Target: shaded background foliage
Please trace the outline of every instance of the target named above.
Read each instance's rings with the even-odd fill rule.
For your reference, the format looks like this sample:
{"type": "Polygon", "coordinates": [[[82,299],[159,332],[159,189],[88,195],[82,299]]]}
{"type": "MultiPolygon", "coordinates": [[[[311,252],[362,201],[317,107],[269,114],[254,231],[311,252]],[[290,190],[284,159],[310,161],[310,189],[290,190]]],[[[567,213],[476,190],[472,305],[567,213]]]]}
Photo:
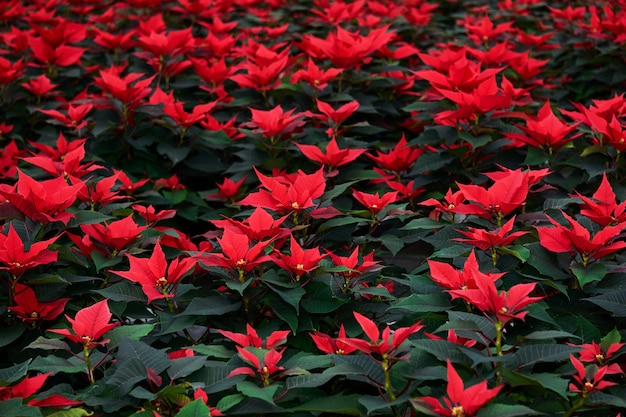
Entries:
{"type": "Polygon", "coordinates": [[[0,66],[2,132],[0,206],[1,320],[0,415],[21,416],[269,414],[314,415],[614,415],[626,406],[622,355],[626,294],[623,282],[624,176],[624,2],[614,0],[597,7],[575,2],[505,1],[493,2],[177,1],[135,0],[124,2],[5,1],[0,9],[3,45],[0,66]]]}

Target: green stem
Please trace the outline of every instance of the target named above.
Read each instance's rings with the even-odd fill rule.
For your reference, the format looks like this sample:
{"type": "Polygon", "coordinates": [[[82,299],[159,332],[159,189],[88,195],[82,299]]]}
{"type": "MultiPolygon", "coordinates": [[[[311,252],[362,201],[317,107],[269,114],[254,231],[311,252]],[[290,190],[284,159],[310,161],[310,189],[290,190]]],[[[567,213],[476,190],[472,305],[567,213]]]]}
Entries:
{"type": "Polygon", "coordinates": [[[579,398],[563,416],[564,417],[570,417],[579,409],[584,405],[585,400],[587,396],[587,392],[583,392],[583,393],[579,398]]]}
{"type": "Polygon", "coordinates": [[[83,344],[84,361],[87,369],[87,373],[90,384],[95,384],[95,380],[93,372],[93,367],[91,363],[90,356],[90,351],[87,344],[83,344]]]}
{"type": "Polygon", "coordinates": [[[388,355],[384,353],[383,358],[381,365],[383,370],[384,376],[384,383],[385,383],[384,387],[390,400],[395,402],[396,397],[393,390],[390,379],[390,365],[388,355]]]}

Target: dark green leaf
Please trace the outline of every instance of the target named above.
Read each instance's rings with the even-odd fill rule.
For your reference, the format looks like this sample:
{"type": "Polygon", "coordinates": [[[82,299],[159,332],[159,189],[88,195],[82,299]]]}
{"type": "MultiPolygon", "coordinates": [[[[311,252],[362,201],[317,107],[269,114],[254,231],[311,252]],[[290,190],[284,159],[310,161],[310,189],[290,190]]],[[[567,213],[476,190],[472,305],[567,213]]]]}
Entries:
{"type": "Polygon", "coordinates": [[[208,406],[200,399],[197,399],[185,405],[174,417],[206,417],[210,415],[208,406]]]}
{"type": "Polygon", "coordinates": [[[0,415],[4,417],[42,417],[42,412],[38,409],[40,408],[32,407],[22,403],[23,399],[21,398],[15,398],[6,400],[0,402],[0,415]]]}
{"type": "Polygon", "coordinates": [[[182,313],[179,313],[180,316],[189,315],[196,316],[200,316],[223,315],[223,314],[239,310],[241,303],[239,302],[233,302],[223,297],[216,296],[200,298],[198,297],[192,299],[191,303],[188,306],[182,313]]]}
{"type": "Polygon", "coordinates": [[[240,381],[236,386],[239,392],[246,396],[250,398],[256,398],[264,401],[271,404],[274,404],[274,396],[279,387],[278,385],[272,385],[264,387],[260,387],[254,383],[247,381],[240,381]]]}
{"type": "Polygon", "coordinates": [[[477,414],[477,417],[509,417],[526,416],[544,414],[540,412],[523,405],[497,404],[488,404],[480,409],[477,414]]]}
{"type": "Polygon", "coordinates": [[[617,317],[626,317],[626,290],[620,290],[616,291],[612,291],[598,296],[583,299],[586,300],[597,305],[605,310],[610,312],[617,317]]]}
{"type": "Polygon", "coordinates": [[[293,411],[303,411],[319,413],[331,413],[334,415],[347,415],[360,416],[361,414],[358,406],[361,395],[357,394],[352,394],[348,395],[340,395],[328,396],[311,400],[291,409],[293,411]]]}
{"type": "Polygon", "coordinates": [[[597,281],[601,281],[605,277],[607,270],[605,263],[595,262],[585,267],[579,264],[572,267],[572,271],[578,280],[578,281],[582,289],[586,284],[597,281]]]}

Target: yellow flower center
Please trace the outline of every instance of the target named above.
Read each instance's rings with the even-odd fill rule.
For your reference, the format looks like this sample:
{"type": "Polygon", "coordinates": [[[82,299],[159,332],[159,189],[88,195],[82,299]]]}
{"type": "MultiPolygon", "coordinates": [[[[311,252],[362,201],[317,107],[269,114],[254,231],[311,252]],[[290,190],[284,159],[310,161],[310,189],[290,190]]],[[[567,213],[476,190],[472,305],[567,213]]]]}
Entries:
{"type": "Polygon", "coordinates": [[[246,261],[243,259],[241,259],[236,262],[236,264],[239,268],[240,267],[246,264],[246,261]]]}
{"type": "Polygon", "coordinates": [[[166,278],[164,277],[162,277],[157,280],[156,281],[156,287],[159,288],[164,288],[167,286],[168,282],[166,278]]]}
{"type": "Polygon", "coordinates": [[[463,407],[461,406],[456,406],[452,408],[451,412],[451,416],[454,417],[463,417],[465,416],[463,407]]]}
{"type": "Polygon", "coordinates": [[[291,205],[292,208],[296,210],[299,209],[299,204],[297,202],[293,202],[291,205]]]}
{"type": "Polygon", "coordinates": [[[296,269],[301,271],[304,270],[304,265],[302,264],[297,264],[296,269]]]}
{"type": "Polygon", "coordinates": [[[39,317],[39,315],[37,311],[34,311],[30,313],[30,317],[34,319],[40,318],[39,317]]]}
{"type": "Polygon", "coordinates": [[[509,311],[508,310],[507,308],[503,306],[498,312],[500,314],[505,314],[509,311]]]}

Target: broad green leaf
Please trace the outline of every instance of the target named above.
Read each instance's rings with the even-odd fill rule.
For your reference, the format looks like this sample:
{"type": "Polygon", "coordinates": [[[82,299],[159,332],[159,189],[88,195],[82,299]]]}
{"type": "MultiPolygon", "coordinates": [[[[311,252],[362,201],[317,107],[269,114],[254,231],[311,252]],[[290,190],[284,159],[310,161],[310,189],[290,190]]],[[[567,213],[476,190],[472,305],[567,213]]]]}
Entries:
{"type": "Polygon", "coordinates": [[[506,247],[502,246],[498,247],[498,252],[511,255],[518,259],[522,262],[526,262],[530,255],[530,250],[524,246],[520,245],[514,245],[510,247],[506,247]]]}
{"type": "Polygon", "coordinates": [[[332,358],[328,355],[323,355],[313,354],[306,352],[298,352],[285,361],[282,365],[286,368],[300,368],[306,370],[314,369],[319,368],[327,368],[331,366],[332,362],[332,358]]]}
{"type": "Polygon", "coordinates": [[[399,309],[414,312],[430,312],[445,311],[451,309],[450,298],[448,295],[440,294],[412,294],[407,297],[401,299],[397,302],[389,307],[389,310],[399,309]]]}
{"type": "Polygon", "coordinates": [[[617,317],[626,317],[626,290],[616,290],[618,291],[613,291],[597,296],[583,299],[597,305],[603,309],[613,314],[617,317]]]}
{"type": "Polygon", "coordinates": [[[523,405],[497,404],[488,404],[481,408],[477,413],[477,417],[508,417],[527,416],[543,414],[543,413],[532,409],[523,405]]]}
{"type": "Polygon", "coordinates": [[[608,350],[611,345],[614,344],[620,343],[621,339],[621,335],[619,331],[618,331],[616,327],[614,327],[607,335],[601,338],[600,343],[603,350],[608,350]]]}
{"type": "Polygon", "coordinates": [[[103,223],[117,218],[103,214],[99,211],[85,210],[77,210],[73,211],[69,210],[74,214],[74,218],[69,221],[67,227],[70,228],[78,227],[83,224],[96,224],[103,223]]]}
{"type": "Polygon", "coordinates": [[[104,269],[108,269],[120,263],[124,258],[117,256],[118,257],[108,258],[103,255],[103,254],[96,250],[91,253],[91,258],[94,263],[95,268],[97,273],[104,269]]]}
{"type": "Polygon", "coordinates": [[[180,378],[184,378],[188,376],[194,372],[204,367],[206,363],[206,357],[196,356],[192,356],[190,357],[185,357],[176,359],[171,361],[171,366],[167,370],[168,375],[172,381],[180,378]]]}
{"type": "Polygon", "coordinates": [[[475,314],[465,312],[457,311],[449,311],[448,314],[450,320],[459,320],[464,321],[471,322],[475,323],[482,334],[491,339],[494,340],[496,336],[496,332],[494,323],[487,319],[486,317],[475,314]]]}
{"type": "Polygon", "coordinates": [[[603,392],[596,391],[591,394],[588,398],[588,404],[609,405],[621,409],[626,409],[626,400],[623,398],[603,392]]]}
{"type": "Polygon", "coordinates": [[[122,339],[127,338],[138,340],[148,335],[152,331],[155,326],[154,324],[136,324],[132,325],[126,325],[118,326],[106,333],[106,338],[109,339],[108,346],[111,349],[118,346],[122,339]]]}
{"type": "Polygon", "coordinates": [[[433,355],[441,361],[445,361],[449,358],[453,363],[466,362],[468,357],[462,353],[459,346],[457,344],[443,340],[417,339],[419,340],[412,340],[411,342],[415,348],[426,351],[428,353],[433,355]]]}
{"type": "Polygon", "coordinates": [[[294,308],[297,314],[299,314],[299,307],[300,301],[302,297],[306,292],[304,288],[300,286],[295,287],[291,288],[282,288],[273,284],[269,282],[265,281],[267,286],[284,301],[294,308]]]}
{"type": "Polygon", "coordinates": [[[520,368],[521,367],[532,365],[538,362],[544,362],[548,363],[568,359],[570,354],[576,353],[580,351],[579,347],[557,344],[536,344],[532,345],[526,345],[522,346],[513,354],[520,368]]]}
{"type": "Polygon", "coordinates": [[[438,229],[444,226],[443,224],[437,221],[427,217],[423,217],[425,218],[414,219],[410,221],[398,230],[420,230],[424,229],[427,230],[431,230],[438,229]]]}
{"type": "Polygon", "coordinates": [[[27,326],[23,323],[16,323],[10,326],[4,327],[0,333],[0,347],[8,346],[22,335],[27,328],[27,326]]]}
{"type": "Polygon", "coordinates": [[[120,367],[124,366],[125,362],[130,361],[135,359],[140,361],[146,368],[150,368],[158,374],[162,372],[170,366],[171,362],[167,354],[162,350],[158,350],[140,341],[126,338],[120,342],[117,358],[117,363],[120,367]]]}
{"type": "Polygon", "coordinates": [[[69,373],[77,373],[84,372],[86,368],[84,363],[81,359],[74,357],[67,359],[50,355],[46,356],[36,356],[28,369],[34,371],[34,370],[45,373],[49,372],[58,373],[56,372],[69,373]]]}
{"type": "Polygon", "coordinates": [[[238,375],[230,377],[227,377],[232,370],[236,368],[232,366],[228,366],[216,363],[210,363],[203,369],[193,375],[193,381],[202,381],[205,385],[205,390],[209,395],[215,393],[227,390],[234,386],[238,382],[245,379],[245,375],[238,375]]]}
{"type": "Polygon", "coordinates": [[[347,415],[360,416],[361,414],[358,407],[361,396],[360,394],[350,394],[348,395],[340,395],[328,396],[311,400],[306,402],[291,409],[293,411],[299,412],[297,411],[320,413],[330,413],[333,415],[347,415]]]}
{"type": "Polygon", "coordinates": [[[538,340],[550,340],[560,338],[566,338],[582,340],[579,336],[571,333],[557,330],[546,330],[544,331],[538,331],[532,332],[524,336],[525,339],[538,340]]]}
{"type": "Polygon", "coordinates": [[[298,315],[294,308],[282,300],[281,300],[276,297],[268,297],[268,301],[274,299],[268,303],[274,313],[282,320],[287,323],[294,334],[297,332],[298,326],[298,315]]]}
{"type": "Polygon", "coordinates": [[[134,358],[124,361],[122,365],[117,366],[114,372],[110,378],[106,380],[106,384],[115,387],[121,396],[130,392],[135,384],[146,379],[147,377],[147,372],[146,367],[138,358],[134,358]]]}
{"type": "Polygon", "coordinates": [[[85,410],[86,409],[80,408],[73,408],[71,409],[58,411],[51,414],[48,414],[47,417],[85,417],[94,415],[94,412],[85,410]]]}
{"type": "Polygon", "coordinates": [[[237,394],[228,395],[224,397],[219,400],[216,406],[217,409],[224,412],[243,401],[246,397],[241,394],[237,393],[237,394]]]}
{"type": "Polygon", "coordinates": [[[431,258],[455,258],[464,255],[470,251],[469,246],[462,245],[452,244],[434,252],[431,256],[431,258]]]}
{"type": "Polygon", "coordinates": [[[0,387],[9,385],[25,376],[28,370],[28,367],[32,360],[31,358],[26,361],[7,368],[0,369],[0,387]]]}
{"type": "Polygon", "coordinates": [[[0,401],[0,415],[3,417],[42,417],[42,414],[39,408],[33,407],[27,405],[22,403],[24,399],[20,398],[7,399],[9,400],[0,401]]]}
{"type": "Polygon", "coordinates": [[[174,417],[206,417],[210,415],[208,406],[200,399],[197,399],[185,405],[174,417]]]}
{"type": "Polygon", "coordinates": [[[224,359],[225,358],[231,358],[234,354],[234,352],[227,349],[221,345],[212,345],[198,344],[200,345],[195,345],[190,348],[198,353],[211,357],[224,359]]]}
{"type": "Polygon", "coordinates": [[[70,350],[69,346],[66,342],[61,339],[50,339],[40,336],[38,338],[26,347],[26,349],[31,349],[54,350],[65,350],[69,351],[70,350]]]}
{"type": "Polygon", "coordinates": [[[126,303],[136,301],[147,305],[147,297],[140,286],[125,280],[120,282],[103,289],[93,290],[93,292],[97,293],[104,297],[113,301],[125,302],[126,303]]]}
{"type": "Polygon", "coordinates": [[[578,280],[581,288],[583,288],[586,284],[597,281],[601,281],[606,275],[607,269],[604,263],[595,262],[585,267],[579,264],[572,267],[572,271],[578,280]]]}
{"type": "Polygon", "coordinates": [[[555,374],[547,373],[537,373],[525,374],[506,368],[501,370],[501,375],[504,379],[511,387],[522,386],[537,386],[552,391],[565,399],[567,399],[569,380],[561,378],[561,377],[555,374]]]}
{"type": "Polygon", "coordinates": [[[256,398],[264,401],[271,404],[275,404],[273,399],[279,387],[278,385],[271,385],[264,387],[260,387],[254,383],[247,381],[240,381],[236,386],[237,390],[247,397],[252,398],[256,398]]]}
{"type": "Polygon", "coordinates": [[[241,304],[240,302],[233,302],[223,297],[217,296],[210,296],[212,297],[197,298],[199,297],[193,298],[189,305],[183,312],[178,314],[180,316],[188,315],[197,316],[201,316],[222,315],[231,312],[236,311],[240,308],[241,304]]]}
{"type": "Polygon", "coordinates": [[[406,393],[405,395],[400,397],[393,401],[388,401],[380,396],[366,396],[364,395],[359,398],[359,402],[366,410],[366,415],[372,415],[376,411],[387,409],[391,410],[393,407],[404,404],[409,401],[409,397],[406,393]]]}

